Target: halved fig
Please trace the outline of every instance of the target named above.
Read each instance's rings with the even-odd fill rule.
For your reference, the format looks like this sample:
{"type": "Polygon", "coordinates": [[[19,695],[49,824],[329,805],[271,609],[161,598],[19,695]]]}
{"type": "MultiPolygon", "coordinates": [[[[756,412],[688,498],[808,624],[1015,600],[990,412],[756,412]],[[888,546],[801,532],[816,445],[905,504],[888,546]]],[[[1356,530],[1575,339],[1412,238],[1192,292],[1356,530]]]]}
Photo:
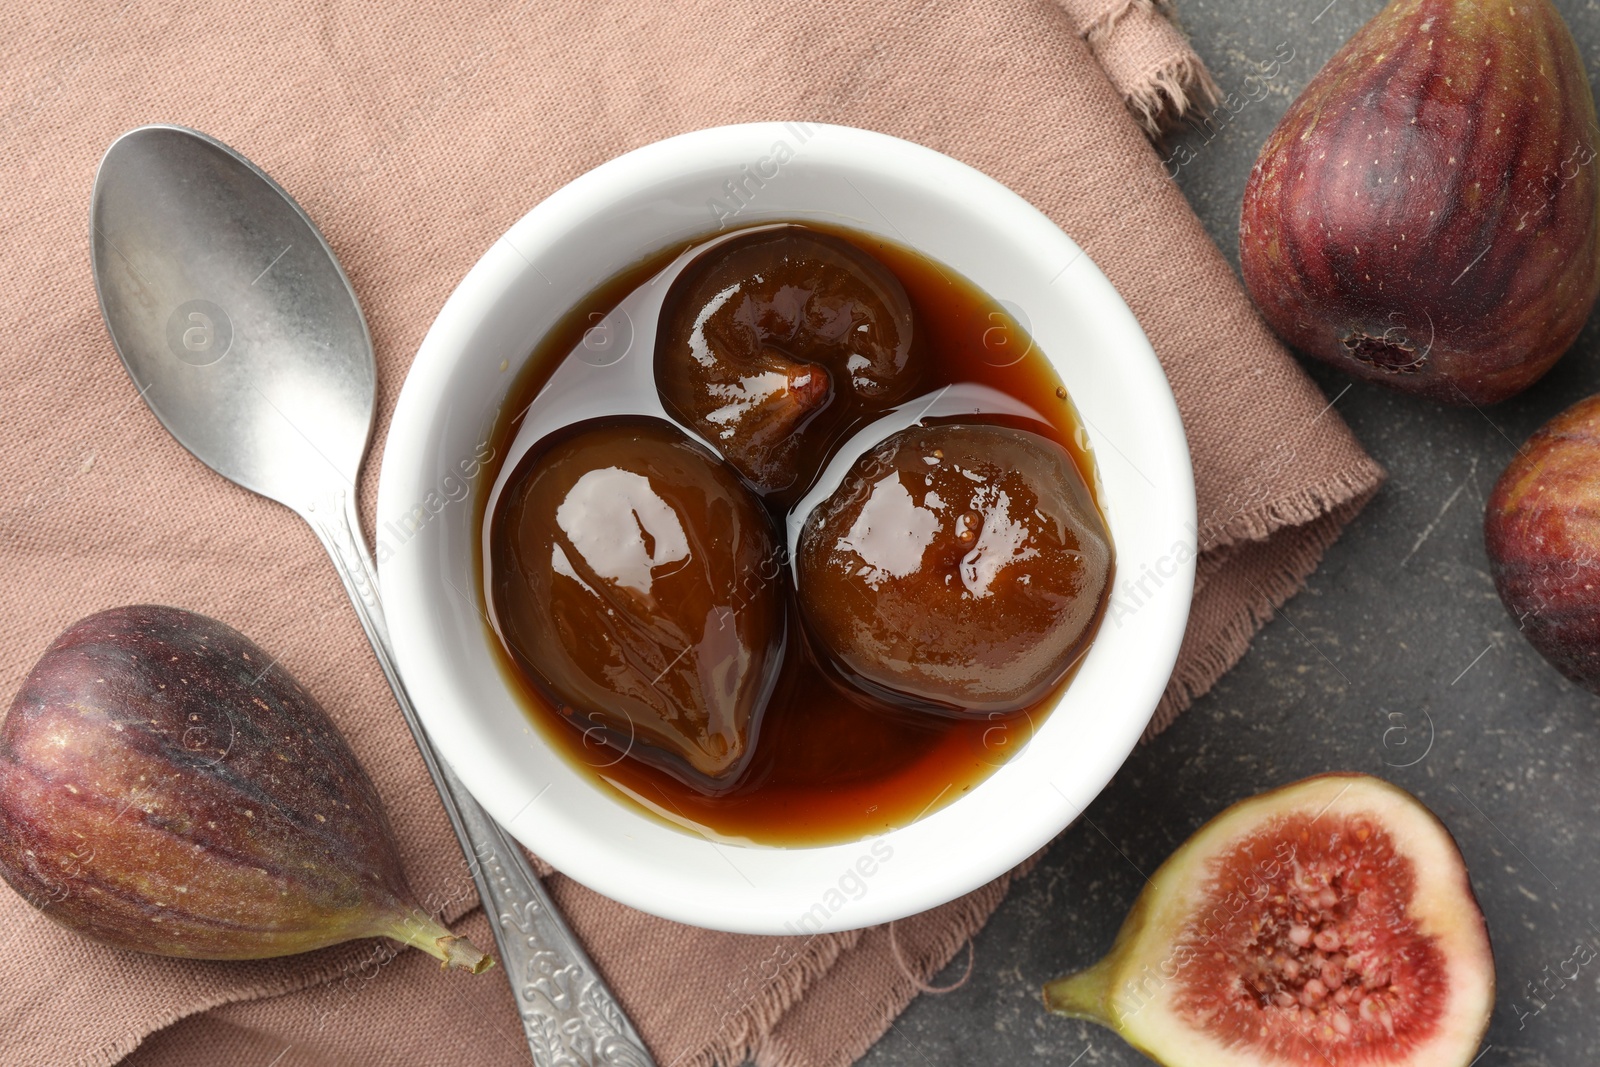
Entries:
{"type": "Polygon", "coordinates": [[[1456,843],[1436,817],[1407,791],[1362,774],[1326,774],[1237,803],[1207,824],[1163,864],[1137,901],[1108,956],[1093,967],[1044,986],[1049,1011],[1103,1023],[1149,1056],[1171,1067],[1251,1067],[1310,1064],[1328,1067],[1466,1067],[1478,1053],[1493,1005],[1495,976],[1487,930],[1456,843]]]}

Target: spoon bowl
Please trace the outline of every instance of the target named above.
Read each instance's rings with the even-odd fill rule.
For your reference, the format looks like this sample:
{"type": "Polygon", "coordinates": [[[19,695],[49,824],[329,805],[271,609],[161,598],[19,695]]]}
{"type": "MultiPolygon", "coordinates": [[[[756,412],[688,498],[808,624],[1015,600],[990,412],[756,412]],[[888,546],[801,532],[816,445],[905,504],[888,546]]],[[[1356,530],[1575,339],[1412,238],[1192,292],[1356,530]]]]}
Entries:
{"type": "Polygon", "coordinates": [[[185,448],[225,478],[301,512],[330,490],[352,490],[370,437],[375,397],[376,370],[370,338],[354,292],[333,254],[310,220],[273,180],[209,137],[176,127],[150,126],[128,132],[107,150],[93,189],[91,256],[103,316],[123,364],[159,420],[185,448]]]}

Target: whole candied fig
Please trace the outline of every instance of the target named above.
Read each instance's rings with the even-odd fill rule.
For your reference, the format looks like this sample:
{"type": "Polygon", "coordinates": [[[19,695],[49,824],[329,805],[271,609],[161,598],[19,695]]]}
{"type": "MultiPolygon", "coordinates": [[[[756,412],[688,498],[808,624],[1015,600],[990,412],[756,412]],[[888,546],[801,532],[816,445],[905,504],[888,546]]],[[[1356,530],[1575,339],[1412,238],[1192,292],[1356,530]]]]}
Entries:
{"type": "Polygon", "coordinates": [[[1484,533],[1493,578],[1502,600],[1531,644],[1568,678],[1600,694],[1600,395],[1579,402],[1537,431],[1501,476],[1486,506],[1484,533]]]}
{"type": "Polygon", "coordinates": [[[1600,291],[1600,167],[1595,166],[1596,109],[1580,55],[1564,22],[1549,0],[1393,0],[1335,55],[1295,101],[1263,147],[1246,189],[1241,216],[1240,255],[1244,280],[1267,321],[1290,345],[1365,379],[1448,403],[1486,404],[1511,396],[1538,379],[1576,339],[1600,291]]]}
{"type": "Polygon", "coordinates": [[[427,951],[445,963],[478,972],[493,961],[424,913],[406,882],[395,840],[372,783],[323,709],[274,659],[237,631],[213,619],[176,608],[146,605],[106,610],[77,622],[56,639],[27,676],[0,730],[0,876],[49,918],[107,944],[151,953],[203,959],[254,959],[302,952],[361,937],[384,935],[427,951]]]}
{"type": "Polygon", "coordinates": [[[769,495],[805,485],[819,469],[834,440],[855,420],[881,411],[909,395],[917,380],[910,356],[913,339],[912,307],[903,286],[888,268],[844,240],[796,225],[755,231],[708,250],[676,279],[664,302],[655,358],[657,388],[667,412],[713,444],[759,492],[769,495]]]}
{"type": "Polygon", "coordinates": [[[762,710],[775,682],[785,642],[784,586],[777,580],[779,553],[770,521],[755,497],[717,457],[664,420],[636,416],[586,421],[553,436],[526,455],[507,484],[491,528],[492,594],[498,626],[509,650],[575,727],[708,793],[735,785],[753,750],[762,710]]]}
{"type": "Polygon", "coordinates": [[[1495,969],[1488,933],[1461,854],[1445,826],[1413,796],[1387,782],[1361,774],[1327,773],[1236,803],[1199,830],[1155,872],[1128,916],[1108,956],[1093,967],[1045,985],[1045,1005],[1051,1012],[1100,1022],[1158,1062],[1172,1067],[1266,1067],[1466,1067],[1477,1060],[1494,1003],[1495,969]]]}
{"type": "Polygon", "coordinates": [[[1069,452],[1040,433],[973,422],[909,427],[881,443],[856,461],[841,486],[806,518],[798,545],[797,588],[802,614],[813,636],[849,680],[865,691],[899,704],[956,714],[1016,711],[1043,699],[1087,647],[1109,587],[1112,557],[1109,535],[1069,452]]]}

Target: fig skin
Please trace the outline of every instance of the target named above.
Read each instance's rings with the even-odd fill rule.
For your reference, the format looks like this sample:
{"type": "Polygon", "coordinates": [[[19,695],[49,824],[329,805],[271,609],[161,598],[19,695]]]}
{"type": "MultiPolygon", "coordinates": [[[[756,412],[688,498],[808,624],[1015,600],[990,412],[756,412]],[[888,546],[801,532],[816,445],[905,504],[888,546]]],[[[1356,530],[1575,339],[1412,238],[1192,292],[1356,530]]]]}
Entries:
{"type": "Polygon", "coordinates": [[[917,385],[912,304],[901,282],[886,266],[846,241],[799,225],[757,230],[706,251],[675,280],[664,302],[655,358],[657,389],[667,413],[711,444],[764,496],[802,491],[818,471],[835,444],[851,427],[908,397],[917,385]]]}
{"type": "Polygon", "coordinates": [[[1504,604],[1531,645],[1569,679],[1600,695],[1600,479],[1600,395],[1578,402],[1537,431],[1501,475],[1486,506],[1484,534],[1493,580],[1504,604]]]}
{"type": "Polygon", "coordinates": [[[1083,652],[1095,631],[1110,584],[1112,553],[1109,535],[1069,452],[1043,435],[1008,426],[974,423],[911,426],[887,439],[856,460],[841,486],[807,517],[799,538],[796,582],[800,609],[812,638],[853,686],[888,703],[954,715],[1006,713],[1027,708],[1045,697],[1083,652]]]}
{"type": "Polygon", "coordinates": [[[733,788],[752,755],[763,709],[776,682],[786,638],[785,586],[774,579],[780,554],[770,520],[755,496],[718,457],[663,419],[619,416],[577,424],[535,446],[507,484],[490,533],[496,620],[508,650],[568,721],[586,734],[710,794],[733,788]]]}
{"type": "Polygon", "coordinates": [[[1478,1056],[1494,1005],[1495,969],[1488,931],[1459,850],[1446,827],[1412,795],[1380,779],[1352,772],[1318,775],[1237,803],[1204,825],[1157,870],[1130,911],[1109,954],[1092,967],[1044,985],[1046,1010],[1103,1024],[1156,1061],[1172,1067],[1254,1067],[1266,1063],[1348,1067],[1467,1067],[1478,1056]]]}
{"type": "Polygon", "coordinates": [[[426,951],[448,965],[478,973],[494,961],[432,920],[419,906],[404,877],[394,836],[371,782],[324,710],[276,661],[238,631],[205,616],[172,607],[142,605],[105,610],[73,624],[53,642],[24,681],[0,730],[0,876],[36,908],[68,928],[114,947],[170,956],[227,961],[297,954],[361,937],[386,936],[426,951]]]}
{"type": "Polygon", "coordinates": [[[1244,281],[1266,320],[1288,344],[1352,375],[1448,404],[1488,404],[1513,396],[1543,375],[1577,338],[1600,291],[1600,167],[1595,166],[1595,105],[1581,59],[1566,24],[1548,0],[1393,0],[1335,55],[1294,102],[1264,145],[1247,185],[1241,214],[1240,257],[1244,281]]]}

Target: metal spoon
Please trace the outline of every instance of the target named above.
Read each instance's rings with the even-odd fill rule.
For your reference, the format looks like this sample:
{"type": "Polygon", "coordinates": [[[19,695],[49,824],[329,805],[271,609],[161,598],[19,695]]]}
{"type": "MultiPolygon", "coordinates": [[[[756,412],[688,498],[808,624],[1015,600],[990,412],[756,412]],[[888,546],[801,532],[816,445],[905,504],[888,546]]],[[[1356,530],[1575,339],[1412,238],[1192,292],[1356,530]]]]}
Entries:
{"type": "Polygon", "coordinates": [[[220,142],[189,129],[154,124],[125,133],[108,148],[95,179],[91,211],[93,273],[107,330],[135,386],[164,426],[197,458],[229,480],[293,509],[313,527],[335,564],[445,806],[487,910],[536,1065],[653,1067],[653,1060],[514,842],[485,814],[450,768],[435,754],[396,671],[372,560],[357,521],[356,483],[373,422],[376,372],[371,342],[355,296],[332,252],[298,204],[262,171],[220,142]]]}

